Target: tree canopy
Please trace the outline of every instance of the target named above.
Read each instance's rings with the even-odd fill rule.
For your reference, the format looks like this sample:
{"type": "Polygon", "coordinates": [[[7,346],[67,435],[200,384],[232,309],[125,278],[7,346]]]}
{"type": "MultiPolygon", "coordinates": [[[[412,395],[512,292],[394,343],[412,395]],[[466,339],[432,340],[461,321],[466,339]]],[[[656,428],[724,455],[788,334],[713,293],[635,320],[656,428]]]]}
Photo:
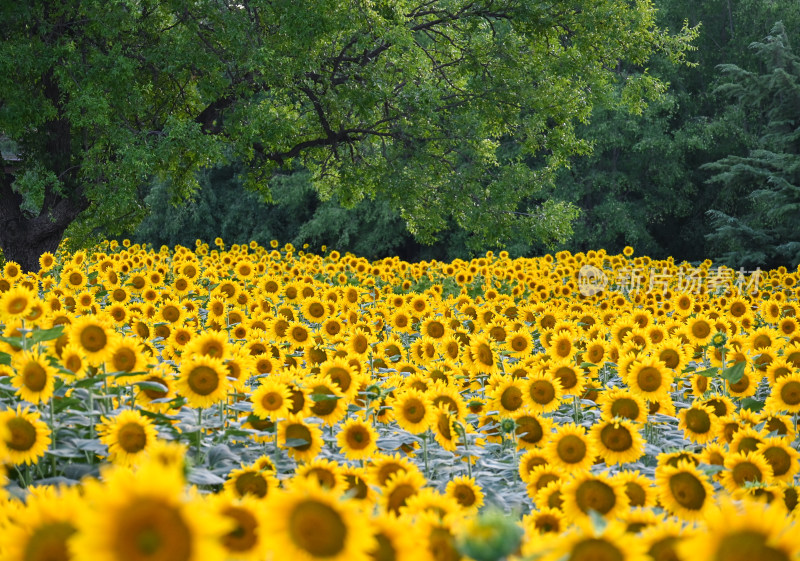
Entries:
{"type": "Polygon", "coordinates": [[[655,8],[647,0],[581,0],[542,2],[518,0],[401,0],[368,2],[256,0],[83,0],[12,2],[0,1],[0,133],[14,144],[18,161],[5,161],[0,186],[0,249],[27,269],[38,269],[38,255],[55,249],[67,229],[76,240],[89,239],[93,232],[118,233],[143,219],[143,185],[154,177],[166,182],[172,202],[190,198],[198,187],[198,171],[215,165],[242,164],[244,185],[270,199],[269,181],[281,170],[305,170],[322,198],[336,196],[345,206],[380,195],[399,211],[410,231],[426,242],[451,221],[471,232],[480,243],[524,235],[552,242],[566,239],[575,208],[549,199],[547,189],[554,170],[589,146],[575,135],[575,124],[588,121],[594,104],[621,104],[640,111],[644,100],[660,93],[665,86],[643,70],[654,51],[680,61],[694,33],[689,28],[672,35],[654,25],[655,8]],[[620,62],[643,69],[635,74],[620,72],[620,62]]]}

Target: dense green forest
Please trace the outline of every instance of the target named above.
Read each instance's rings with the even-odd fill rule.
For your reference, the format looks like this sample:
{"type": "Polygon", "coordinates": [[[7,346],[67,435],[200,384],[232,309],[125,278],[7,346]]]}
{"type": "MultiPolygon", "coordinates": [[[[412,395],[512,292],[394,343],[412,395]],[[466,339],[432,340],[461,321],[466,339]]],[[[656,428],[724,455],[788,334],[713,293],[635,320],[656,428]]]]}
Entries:
{"type": "Polygon", "coordinates": [[[708,257],[738,267],[800,264],[800,191],[798,133],[800,61],[794,51],[800,25],[800,6],[789,0],[653,0],[539,4],[506,0],[377,3],[356,12],[337,2],[220,4],[203,0],[131,2],[0,3],[0,17],[9,24],[0,29],[0,247],[26,269],[38,269],[38,254],[53,250],[65,235],[78,247],[105,238],[129,238],[159,246],[222,238],[228,243],[269,240],[329,247],[373,257],[398,255],[406,259],[453,259],[503,247],[513,255],[535,255],[559,249],[619,251],[629,244],[640,254],[698,261],[708,257]]]}
{"type": "MultiPolygon", "coordinates": [[[[800,112],[800,62],[793,50],[800,31],[800,8],[794,1],[728,0],[656,0],[658,24],[677,32],[688,19],[689,26],[701,25],[694,51],[687,56],[692,65],[674,65],[664,56],[654,58],[647,71],[670,85],[665,93],[638,115],[618,106],[596,106],[589,124],[579,126],[578,135],[594,145],[591,155],[574,155],[554,180],[553,197],[579,208],[570,240],[549,247],[543,243],[509,242],[506,247],[513,255],[532,255],[556,248],[577,251],[603,247],[614,253],[631,244],[639,253],[695,261],[712,256],[733,266],[797,265],[800,261],[800,183],[798,131],[800,112]]],[[[244,190],[232,166],[204,173],[196,200],[178,208],[167,205],[167,186],[155,183],[146,198],[151,213],[131,236],[139,242],[191,244],[196,238],[211,239],[220,234],[229,242],[273,239],[316,247],[323,244],[373,257],[394,254],[410,259],[448,258],[470,256],[469,234],[452,223],[433,245],[420,244],[408,233],[397,209],[386,198],[367,199],[346,210],[335,197],[323,201],[310,186],[305,172],[275,178],[273,205],[244,190]]],[[[645,69],[621,65],[616,71],[632,75],[645,69]]]]}

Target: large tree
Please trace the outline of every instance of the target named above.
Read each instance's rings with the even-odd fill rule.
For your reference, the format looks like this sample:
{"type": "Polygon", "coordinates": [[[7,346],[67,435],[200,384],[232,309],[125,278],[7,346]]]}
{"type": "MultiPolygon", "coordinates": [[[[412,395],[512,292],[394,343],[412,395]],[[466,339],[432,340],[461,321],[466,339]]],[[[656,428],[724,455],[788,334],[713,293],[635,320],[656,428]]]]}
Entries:
{"type": "MultiPolygon", "coordinates": [[[[63,0],[0,1],[0,133],[13,143],[18,160],[0,162],[0,249],[27,270],[36,270],[40,253],[54,250],[66,232],[80,240],[96,231],[116,233],[140,221],[145,211],[141,186],[155,177],[168,183],[172,201],[184,200],[197,190],[197,171],[214,165],[245,162],[245,184],[269,198],[268,182],[279,169],[307,169],[318,192],[349,204],[377,195],[388,199],[419,238],[427,241],[452,221],[474,234],[473,239],[494,242],[517,235],[561,241],[568,232],[574,208],[548,201],[544,190],[555,168],[588,146],[575,136],[575,123],[589,119],[593,104],[611,99],[620,61],[643,66],[656,50],[680,59],[691,33],[671,35],[655,27],[653,6],[646,0],[580,0],[537,2],[526,0],[379,0],[375,2],[323,0],[63,0]],[[516,148],[510,153],[499,148],[511,139],[516,148]],[[542,203],[520,207],[521,200],[542,203]]],[[[626,80],[621,99],[635,108],[664,87],[644,72],[626,80]]]]}

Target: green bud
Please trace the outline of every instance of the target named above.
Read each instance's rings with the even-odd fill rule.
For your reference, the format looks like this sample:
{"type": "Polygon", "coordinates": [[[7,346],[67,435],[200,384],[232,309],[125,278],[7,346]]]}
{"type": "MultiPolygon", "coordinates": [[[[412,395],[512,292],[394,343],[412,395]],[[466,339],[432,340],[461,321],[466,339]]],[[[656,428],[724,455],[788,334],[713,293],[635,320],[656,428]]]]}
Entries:
{"type": "Polygon", "coordinates": [[[469,521],[456,538],[456,547],[460,553],[477,561],[498,561],[516,552],[520,546],[524,530],[510,517],[501,511],[497,510],[490,510],[469,521]]]}

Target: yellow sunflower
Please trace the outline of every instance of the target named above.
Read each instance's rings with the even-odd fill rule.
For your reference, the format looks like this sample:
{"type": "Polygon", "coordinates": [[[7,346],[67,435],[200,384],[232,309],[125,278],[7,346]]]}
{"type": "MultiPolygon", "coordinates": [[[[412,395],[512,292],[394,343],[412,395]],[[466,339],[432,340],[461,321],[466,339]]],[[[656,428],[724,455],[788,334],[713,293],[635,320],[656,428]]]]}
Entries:
{"type": "Polygon", "coordinates": [[[29,488],[25,503],[16,508],[8,522],[0,526],[0,550],[5,561],[69,561],[75,557],[70,554],[69,543],[77,530],[75,525],[82,500],[78,487],[58,487],[41,486],[29,488]]]}
{"type": "Polygon", "coordinates": [[[124,410],[113,418],[103,417],[101,423],[97,427],[100,442],[108,446],[110,461],[124,465],[132,465],[137,463],[141,458],[147,454],[147,450],[157,438],[157,430],[152,420],[144,416],[136,410],[124,410]]]}
{"type": "Polygon", "coordinates": [[[181,395],[185,397],[190,407],[201,408],[209,407],[225,398],[230,384],[227,377],[227,370],[222,359],[203,355],[195,355],[182,359],[176,386],[181,395]]]}
{"type": "Polygon", "coordinates": [[[596,446],[593,441],[587,438],[585,428],[574,424],[563,424],[558,427],[555,433],[551,435],[545,446],[545,450],[549,462],[556,467],[576,472],[586,470],[594,464],[596,453],[596,446]]]}
{"type": "Polygon", "coordinates": [[[81,349],[89,363],[94,366],[99,366],[109,358],[114,344],[118,336],[109,325],[98,316],[89,315],[76,318],[65,330],[69,337],[69,341],[81,349]]]}
{"type": "Polygon", "coordinates": [[[305,479],[312,478],[325,490],[335,494],[339,494],[344,490],[345,484],[345,480],[340,465],[334,461],[328,459],[316,458],[312,460],[297,466],[294,477],[285,484],[290,486],[299,479],[305,479]]]}
{"type": "Polygon", "coordinates": [[[625,524],[614,519],[601,528],[595,528],[589,521],[583,521],[572,527],[570,531],[552,540],[532,540],[523,549],[523,553],[535,555],[540,555],[541,561],[649,561],[645,553],[645,547],[641,540],[627,533],[625,524]],[[530,543],[535,541],[539,543],[530,543]]]}
{"type": "Polygon", "coordinates": [[[35,464],[45,454],[51,442],[50,430],[44,422],[40,420],[38,412],[27,410],[18,405],[16,410],[8,409],[0,412],[0,427],[4,428],[5,444],[8,460],[14,464],[35,464]]]}
{"type": "Polygon", "coordinates": [[[656,495],[652,480],[638,471],[631,471],[627,470],[616,473],[613,477],[623,485],[624,491],[628,498],[630,507],[635,508],[647,508],[655,506],[656,499],[656,495]]]}
{"type": "Polygon", "coordinates": [[[705,405],[695,402],[688,408],[682,409],[679,414],[679,423],[678,427],[683,430],[685,438],[697,444],[704,444],[715,438],[719,427],[719,418],[713,414],[713,409],[710,405],[705,405]]]}
{"type": "Polygon", "coordinates": [[[18,319],[24,319],[35,305],[40,304],[39,300],[35,293],[31,290],[22,286],[15,286],[9,290],[0,294],[0,320],[7,324],[18,319]]]}
{"type": "Polygon", "coordinates": [[[627,385],[633,393],[652,401],[656,401],[668,395],[673,379],[673,372],[661,361],[651,357],[644,357],[633,362],[626,378],[627,385]]]}
{"type": "Polygon", "coordinates": [[[712,510],[706,515],[704,531],[697,533],[690,539],[681,542],[678,546],[678,552],[686,559],[697,561],[725,561],[752,560],[789,561],[797,558],[800,553],[800,533],[796,532],[795,521],[785,516],[785,511],[777,502],[768,506],[760,502],[749,500],[734,502],[729,499],[722,499],[720,507],[712,510]]]}
{"type": "Polygon", "coordinates": [[[723,486],[728,492],[732,493],[750,484],[768,484],[772,482],[773,474],[772,468],[770,464],[762,454],[757,452],[748,452],[746,453],[731,453],[726,456],[724,464],[726,471],[722,472],[721,477],[721,482],[723,486]]]}
{"type": "Polygon", "coordinates": [[[395,517],[385,513],[381,513],[371,519],[371,526],[375,542],[374,546],[368,552],[370,561],[413,561],[418,560],[427,561],[428,557],[420,552],[420,543],[424,544],[426,540],[419,526],[409,519],[395,517]]]}
{"type": "Polygon", "coordinates": [[[370,521],[354,502],[340,501],[336,495],[326,492],[312,479],[293,484],[289,490],[277,493],[268,499],[266,509],[274,514],[263,535],[267,547],[268,557],[294,559],[301,561],[315,561],[323,559],[330,561],[368,561],[370,553],[377,545],[373,534],[370,530],[370,521]]]}
{"type": "Polygon", "coordinates": [[[261,499],[268,496],[276,490],[279,484],[271,470],[252,465],[248,466],[242,465],[241,468],[232,470],[228,475],[223,487],[225,491],[234,497],[240,498],[250,496],[261,499]]]}
{"type": "Polygon", "coordinates": [[[772,469],[774,480],[790,484],[794,479],[795,475],[800,471],[800,453],[793,447],[788,439],[777,436],[765,438],[758,446],[757,450],[767,461],[772,469]]]}
{"type": "Polygon", "coordinates": [[[165,469],[161,463],[147,462],[134,471],[120,467],[104,470],[102,482],[93,479],[84,483],[85,497],[81,510],[76,520],[78,531],[73,537],[71,550],[77,560],[90,559],[94,561],[224,561],[226,553],[220,542],[222,536],[231,531],[228,522],[213,511],[199,495],[187,496],[182,472],[177,469],[165,469]]]}
{"type": "Polygon", "coordinates": [[[523,398],[527,406],[532,412],[540,414],[551,412],[559,407],[564,392],[563,391],[560,380],[556,378],[548,372],[540,372],[535,374],[531,374],[523,384],[524,388],[523,394],[523,398]]]}
{"type": "Polygon", "coordinates": [[[316,457],[321,450],[323,445],[321,429],[315,424],[304,422],[302,418],[290,414],[288,418],[278,424],[278,446],[288,449],[289,455],[298,461],[309,461],[316,457]]]}
{"type": "Polygon", "coordinates": [[[401,514],[401,509],[406,506],[408,499],[416,494],[424,487],[427,482],[424,476],[417,471],[399,471],[388,478],[382,491],[381,502],[382,507],[385,512],[397,515],[401,514]]]}
{"type": "Polygon", "coordinates": [[[11,377],[11,384],[17,388],[16,394],[24,400],[34,404],[48,401],[53,394],[57,375],[57,370],[48,363],[46,355],[29,351],[24,351],[13,356],[12,365],[15,374],[11,377]]]}
{"type": "Polygon", "coordinates": [[[800,412],[800,372],[796,372],[782,377],[772,386],[770,394],[765,403],[765,409],[770,412],[778,413],[782,412],[791,413],[795,413],[800,412]]]}
{"type": "Polygon", "coordinates": [[[474,478],[462,475],[454,478],[449,481],[445,489],[445,495],[449,497],[457,503],[463,511],[475,514],[483,504],[484,500],[484,495],[480,486],[476,483],[474,478]]]}
{"type": "Polygon", "coordinates": [[[627,390],[619,388],[611,388],[601,393],[598,399],[598,403],[601,408],[601,413],[603,417],[610,418],[618,417],[627,419],[637,423],[644,423],[647,419],[648,408],[644,398],[627,390]]]}
{"type": "Polygon", "coordinates": [[[260,385],[253,391],[250,398],[253,404],[253,413],[263,419],[270,419],[274,421],[284,418],[288,415],[291,402],[291,394],[288,386],[284,383],[272,377],[269,377],[262,380],[260,385]]]}
{"type": "Polygon", "coordinates": [[[562,487],[563,511],[568,519],[574,521],[589,516],[591,510],[610,520],[628,509],[629,505],[624,486],[620,481],[603,474],[596,474],[585,473],[577,474],[562,487]]]}
{"type": "Polygon", "coordinates": [[[210,498],[210,505],[214,511],[233,527],[220,538],[221,544],[225,551],[228,558],[244,561],[262,561],[266,555],[266,549],[262,534],[271,521],[268,513],[263,507],[263,503],[249,495],[238,498],[233,497],[225,493],[220,493],[210,498]]]}
{"type": "Polygon", "coordinates": [[[656,468],[655,478],[660,503],[667,511],[688,521],[702,520],[714,501],[713,488],[704,474],[694,464],[684,460],[678,462],[677,466],[664,465],[656,468]]]}
{"type": "Polygon", "coordinates": [[[341,424],[337,436],[337,442],[342,452],[348,460],[363,460],[372,456],[377,449],[377,442],[378,434],[371,424],[354,417],[341,424]]]}
{"type": "Polygon", "coordinates": [[[616,418],[618,419],[602,419],[589,430],[589,438],[595,443],[597,454],[602,457],[607,465],[623,464],[635,461],[644,455],[644,439],[634,423],[626,419],[616,418]]]}

